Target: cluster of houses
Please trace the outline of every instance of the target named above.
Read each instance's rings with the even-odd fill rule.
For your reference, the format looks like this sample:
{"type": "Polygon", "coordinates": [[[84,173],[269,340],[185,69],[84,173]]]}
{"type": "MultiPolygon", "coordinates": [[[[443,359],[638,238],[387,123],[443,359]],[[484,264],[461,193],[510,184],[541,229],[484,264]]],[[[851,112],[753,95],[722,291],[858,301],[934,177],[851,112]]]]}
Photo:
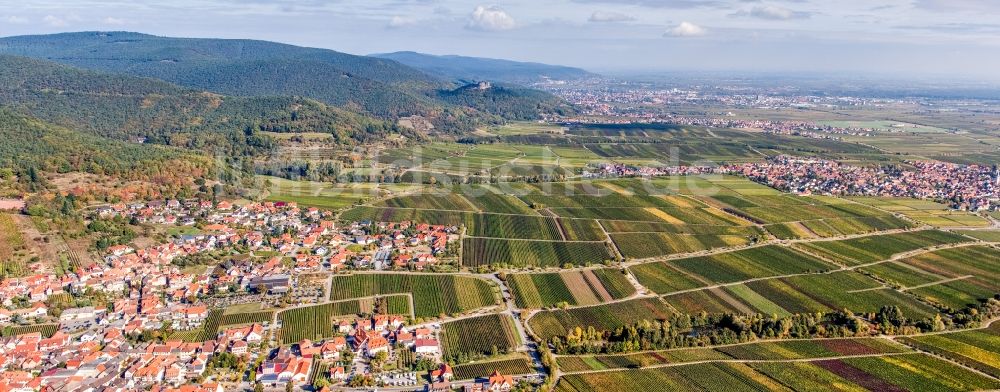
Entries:
{"type": "Polygon", "coordinates": [[[768,158],[765,162],[744,164],[727,168],[731,172],[743,175],[753,180],[776,188],[798,193],[808,194],[813,193],[824,194],[878,196],[889,197],[905,197],[946,201],[954,208],[972,211],[1000,209],[1000,172],[995,165],[963,165],[932,161],[906,161],[915,170],[906,170],[893,166],[882,166],[866,167],[849,165],[830,160],[802,158],[782,155],[768,158]]]}
{"type": "MultiPolygon", "coordinates": [[[[94,220],[120,217],[139,222],[189,228],[165,242],[143,247],[125,244],[108,247],[100,259],[56,273],[50,263],[36,263],[32,275],[0,280],[0,326],[8,337],[0,338],[0,390],[80,390],[153,388],[158,391],[207,391],[222,388],[215,384],[194,385],[192,381],[203,377],[209,358],[222,352],[251,357],[267,354],[256,349],[268,334],[268,324],[256,324],[221,330],[215,339],[194,344],[168,338],[164,343],[149,343],[142,335],[162,331],[200,331],[211,313],[207,300],[219,295],[240,295],[259,291],[282,292],[293,286],[298,274],[356,268],[372,268],[382,260],[381,268],[420,269],[438,262],[441,253],[458,237],[458,228],[423,224],[361,222],[338,227],[329,213],[313,208],[300,209],[293,203],[251,203],[240,206],[227,202],[169,200],[104,206],[94,211],[94,220]],[[238,247],[263,256],[238,255],[202,272],[185,272],[175,261],[215,250],[231,250],[238,247]],[[79,298],[94,306],[72,306],[79,298]]],[[[345,347],[369,354],[391,349],[389,343],[407,345],[423,356],[439,352],[437,341],[416,331],[407,331],[398,316],[361,321],[346,334],[351,338],[332,339],[317,346],[304,341],[294,353],[278,350],[257,373],[262,380],[303,380],[315,358],[334,360],[345,347]]]]}

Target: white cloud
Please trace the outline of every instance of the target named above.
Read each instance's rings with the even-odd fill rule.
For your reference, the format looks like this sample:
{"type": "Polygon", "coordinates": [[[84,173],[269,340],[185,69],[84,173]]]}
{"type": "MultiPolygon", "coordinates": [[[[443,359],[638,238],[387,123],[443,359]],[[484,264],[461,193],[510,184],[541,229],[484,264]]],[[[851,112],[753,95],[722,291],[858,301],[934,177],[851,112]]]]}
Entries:
{"type": "Polygon", "coordinates": [[[8,16],[4,18],[4,22],[11,24],[26,24],[30,22],[27,18],[19,16],[15,16],[11,15],[13,16],[8,16]]]}
{"type": "Polygon", "coordinates": [[[692,23],[684,21],[678,25],[670,29],[664,34],[665,36],[680,37],[690,37],[701,36],[707,33],[706,29],[702,27],[692,23]]]}
{"type": "Polygon", "coordinates": [[[388,22],[387,27],[392,28],[399,28],[411,26],[416,25],[418,21],[417,19],[410,17],[397,16],[393,16],[388,22]]]}
{"type": "Polygon", "coordinates": [[[809,16],[808,13],[798,12],[786,8],[770,5],[766,5],[762,6],[755,6],[750,11],[750,16],[762,19],[777,20],[786,20],[798,18],[804,18],[809,16]]]}
{"type": "Polygon", "coordinates": [[[477,6],[470,15],[467,23],[466,28],[479,30],[490,31],[509,30],[514,28],[516,24],[515,20],[504,10],[497,6],[477,6]]]}
{"type": "Polygon", "coordinates": [[[128,24],[128,22],[124,19],[117,18],[113,17],[108,17],[104,19],[103,18],[102,23],[108,25],[114,25],[119,26],[128,24]]]}
{"type": "Polygon", "coordinates": [[[594,11],[588,20],[588,21],[593,22],[621,22],[634,21],[635,17],[625,14],[616,12],[594,11]]]}
{"type": "Polygon", "coordinates": [[[62,27],[68,25],[65,19],[51,15],[47,15],[41,20],[45,23],[53,27],[62,27]]]}

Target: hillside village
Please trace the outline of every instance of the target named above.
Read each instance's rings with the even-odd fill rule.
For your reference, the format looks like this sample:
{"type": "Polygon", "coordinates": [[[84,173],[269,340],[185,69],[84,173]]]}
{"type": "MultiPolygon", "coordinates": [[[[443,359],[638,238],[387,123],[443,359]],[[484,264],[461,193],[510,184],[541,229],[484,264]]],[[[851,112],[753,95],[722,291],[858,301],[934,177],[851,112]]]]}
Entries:
{"type": "MultiPolygon", "coordinates": [[[[304,293],[299,288],[307,276],[358,270],[424,270],[450,262],[442,258],[457,239],[457,227],[409,223],[359,222],[343,226],[335,224],[331,213],[312,208],[300,208],[294,203],[247,203],[167,200],[99,207],[91,219],[120,220],[192,229],[165,242],[142,248],[122,244],[106,247],[103,260],[57,275],[38,262],[33,275],[0,281],[0,295],[4,300],[0,318],[5,333],[0,343],[0,386],[9,391],[81,391],[85,390],[222,391],[241,385],[244,372],[250,372],[246,382],[272,388],[307,386],[319,379],[332,386],[354,380],[357,386],[391,385],[415,387],[425,383],[439,389],[452,378],[451,367],[443,363],[435,324],[415,325],[409,315],[372,314],[343,318],[335,326],[336,336],[320,341],[302,340],[290,345],[277,345],[276,312],[268,310],[322,301],[329,292],[304,293]],[[373,368],[403,354],[420,363],[420,371],[398,371],[375,381],[373,368]],[[258,303],[258,312],[222,316],[218,308],[258,303]],[[180,268],[178,260],[192,260],[207,253],[214,256],[200,268],[180,268]],[[236,325],[220,325],[220,317],[234,316],[236,325]],[[217,255],[227,261],[218,264],[217,255]]],[[[513,386],[512,378],[496,375],[484,385],[472,383],[477,390],[506,390],[513,386]]]]}

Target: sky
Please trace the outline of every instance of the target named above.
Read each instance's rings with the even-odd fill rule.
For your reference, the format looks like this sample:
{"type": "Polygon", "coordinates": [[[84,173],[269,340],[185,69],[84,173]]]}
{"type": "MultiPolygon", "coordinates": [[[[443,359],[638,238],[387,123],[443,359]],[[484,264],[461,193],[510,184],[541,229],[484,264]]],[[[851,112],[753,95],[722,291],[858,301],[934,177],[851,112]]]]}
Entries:
{"type": "Polygon", "coordinates": [[[409,50],[435,54],[457,54],[577,66],[600,72],[722,71],[828,73],[1000,80],[1000,1],[988,0],[512,0],[508,1],[406,0],[303,0],[185,0],[163,1],[135,0],[0,0],[0,36],[80,31],[132,31],[177,37],[254,38],[361,54],[409,50]]]}

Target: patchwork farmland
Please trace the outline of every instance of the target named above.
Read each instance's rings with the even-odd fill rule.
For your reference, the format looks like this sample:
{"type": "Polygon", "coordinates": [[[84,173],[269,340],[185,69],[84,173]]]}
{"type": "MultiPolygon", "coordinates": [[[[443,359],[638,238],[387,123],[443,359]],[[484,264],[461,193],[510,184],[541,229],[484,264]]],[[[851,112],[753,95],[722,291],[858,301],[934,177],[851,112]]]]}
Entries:
{"type": "Polygon", "coordinates": [[[552,273],[540,273],[512,274],[507,276],[508,283],[513,293],[516,304],[521,308],[538,308],[556,305],[562,303],[570,305],[592,305],[628,297],[634,293],[635,289],[620,270],[602,268],[552,273]]]}

